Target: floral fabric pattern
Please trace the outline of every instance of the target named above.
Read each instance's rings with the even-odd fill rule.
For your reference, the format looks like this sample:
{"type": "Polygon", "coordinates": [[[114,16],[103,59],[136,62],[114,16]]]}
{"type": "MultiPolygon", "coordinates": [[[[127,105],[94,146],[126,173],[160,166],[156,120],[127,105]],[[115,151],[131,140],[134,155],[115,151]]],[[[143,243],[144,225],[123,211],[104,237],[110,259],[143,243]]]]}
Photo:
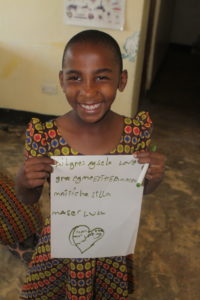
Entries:
{"type": "MultiPolygon", "coordinates": [[[[132,255],[121,257],[113,257],[90,259],[57,259],[51,258],[50,251],[50,219],[47,218],[36,249],[29,267],[29,271],[22,289],[22,299],[34,299],[38,300],[57,299],[87,300],[91,299],[100,300],[107,300],[111,299],[128,300],[128,292],[132,292],[133,278],[132,274],[133,268],[133,259],[132,255]]],[[[30,123],[26,132],[26,138],[25,149],[28,156],[34,157],[43,156],[76,155],[80,154],[74,149],[72,149],[64,139],[58,129],[54,120],[43,123],[38,119],[34,118],[30,123]]],[[[108,155],[127,154],[131,154],[137,151],[144,151],[149,147],[152,129],[152,122],[147,112],[141,111],[133,118],[124,117],[124,127],[120,142],[108,155]]]]}

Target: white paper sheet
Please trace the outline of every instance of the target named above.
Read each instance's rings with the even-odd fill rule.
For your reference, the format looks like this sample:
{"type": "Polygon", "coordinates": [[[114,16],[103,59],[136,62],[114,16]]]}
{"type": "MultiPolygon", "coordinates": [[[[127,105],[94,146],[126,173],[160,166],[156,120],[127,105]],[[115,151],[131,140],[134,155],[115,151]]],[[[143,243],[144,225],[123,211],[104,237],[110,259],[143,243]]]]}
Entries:
{"type": "Polygon", "coordinates": [[[92,26],[100,28],[107,28],[114,29],[123,30],[124,25],[125,5],[125,0],[68,0],[64,0],[64,12],[65,10],[64,19],[64,23],[68,25],[88,26],[91,28],[92,26]]]}
{"type": "Polygon", "coordinates": [[[143,186],[137,188],[136,183],[142,168],[142,165],[138,163],[132,155],[105,155],[103,156],[56,156],[52,157],[57,163],[51,176],[51,253],[52,257],[63,258],[87,258],[117,256],[123,256],[134,252],[139,222],[143,191],[143,186]]]}

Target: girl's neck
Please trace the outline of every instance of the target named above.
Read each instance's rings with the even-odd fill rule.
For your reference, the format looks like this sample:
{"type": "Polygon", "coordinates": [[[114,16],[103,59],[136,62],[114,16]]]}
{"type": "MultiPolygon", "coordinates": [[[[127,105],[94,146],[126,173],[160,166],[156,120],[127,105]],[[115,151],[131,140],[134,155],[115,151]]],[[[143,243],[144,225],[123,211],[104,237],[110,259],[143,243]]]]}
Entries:
{"type": "Polygon", "coordinates": [[[72,111],[57,119],[56,123],[63,137],[72,148],[82,154],[95,155],[100,154],[106,154],[110,152],[119,144],[121,137],[123,129],[123,117],[115,113],[116,112],[109,111],[102,119],[95,123],[86,123],[79,119],[73,111],[72,111]]]}
{"type": "Polygon", "coordinates": [[[77,114],[73,111],[71,111],[65,115],[67,117],[66,118],[71,125],[79,131],[79,130],[84,131],[89,134],[96,133],[102,134],[105,130],[107,131],[108,129],[119,116],[119,115],[114,112],[110,110],[103,116],[103,118],[94,123],[85,122],[77,116],[77,114]]]}

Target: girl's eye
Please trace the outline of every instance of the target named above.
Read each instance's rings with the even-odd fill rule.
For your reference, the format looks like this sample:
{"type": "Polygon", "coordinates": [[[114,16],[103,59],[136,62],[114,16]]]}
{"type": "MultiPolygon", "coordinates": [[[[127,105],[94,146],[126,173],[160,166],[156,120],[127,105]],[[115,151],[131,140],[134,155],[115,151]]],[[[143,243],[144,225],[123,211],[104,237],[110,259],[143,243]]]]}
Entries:
{"type": "Polygon", "coordinates": [[[67,81],[80,81],[81,79],[81,77],[79,76],[69,76],[67,79],[67,81]]]}
{"type": "Polygon", "coordinates": [[[97,79],[97,81],[105,80],[109,80],[110,79],[106,76],[102,75],[103,76],[99,76],[95,79],[97,79]]]}

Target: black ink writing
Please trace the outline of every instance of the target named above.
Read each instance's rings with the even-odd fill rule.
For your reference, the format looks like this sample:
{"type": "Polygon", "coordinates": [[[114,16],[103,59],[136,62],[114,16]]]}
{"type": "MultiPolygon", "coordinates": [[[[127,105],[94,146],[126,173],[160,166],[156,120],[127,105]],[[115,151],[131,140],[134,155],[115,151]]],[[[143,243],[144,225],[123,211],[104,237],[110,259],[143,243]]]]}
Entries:
{"type": "Polygon", "coordinates": [[[70,181],[70,177],[66,176],[56,176],[56,180],[55,178],[56,182],[57,183],[70,181]]]}
{"type": "Polygon", "coordinates": [[[119,166],[131,165],[135,165],[137,161],[134,159],[132,159],[128,161],[119,161],[119,166]]]}
{"type": "Polygon", "coordinates": [[[77,217],[75,216],[80,215],[84,217],[88,217],[101,216],[106,215],[106,212],[101,210],[86,211],[84,210],[78,209],[80,210],[66,210],[54,211],[53,210],[52,215],[64,215],[70,217],[77,217]]]}
{"type": "Polygon", "coordinates": [[[98,176],[74,176],[72,179],[72,180],[75,184],[79,184],[83,182],[97,183],[97,182],[114,183],[121,183],[119,182],[128,183],[132,183],[136,182],[136,179],[132,178],[128,178],[120,177],[112,175],[113,176],[100,175],[96,175],[98,176]]]}
{"type": "Polygon", "coordinates": [[[75,186],[72,190],[68,189],[63,190],[65,191],[59,192],[54,192],[54,196],[57,197],[87,197],[90,195],[86,192],[85,192],[80,189],[81,190],[77,190],[77,189],[75,186]]]}
{"type": "Polygon", "coordinates": [[[105,212],[101,211],[96,211],[90,212],[84,211],[84,212],[83,216],[86,217],[93,216],[91,217],[96,216],[101,216],[107,214],[105,212]]]}
{"type": "Polygon", "coordinates": [[[52,215],[65,215],[74,217],[81,213],[81,210],[75,210],[77,211],[73,210],[62,210],[60,211],[54,211],[53,210],[52,215]]]}
{"type": "Polygon", "coordinates": [[[96,242],[103,238],[104,234],[104,230],[101,228],[97,227],[91,230],[87,225],[78,225],[71,229],[69,236],[69,240],[72,245],[77,247],[80,251],[82,253],[83,253],[95,245],[96,242]]]}
{"type": "Polygon", "coordinates": [[[110,166],[112,163],[107,156],[104,160],[98,160],[90,161],[88,164],[89,169],[93,169],[98,166],[110,166]]]}
{"type": "Polygon", "coordinates": [[[96,198],[103,199],[101,198],[111,197],[111,193],[110,192],[106,192],[102,190],[97,190],[96,192],[95,190],[92,194],[92,198],[96,198]]]}
{"type": "Polygon", "coordinates": [[[75,161],[75,162],[67,160],[68,159],[64,160],[60,159],[62,160],[58,162],[59,161],[57,161],[55,166],[58,167],[67,167],[71,170],[75,169],[76,167],[80,167],[85,166],[85,161],[83,160],[75,161]]]}

